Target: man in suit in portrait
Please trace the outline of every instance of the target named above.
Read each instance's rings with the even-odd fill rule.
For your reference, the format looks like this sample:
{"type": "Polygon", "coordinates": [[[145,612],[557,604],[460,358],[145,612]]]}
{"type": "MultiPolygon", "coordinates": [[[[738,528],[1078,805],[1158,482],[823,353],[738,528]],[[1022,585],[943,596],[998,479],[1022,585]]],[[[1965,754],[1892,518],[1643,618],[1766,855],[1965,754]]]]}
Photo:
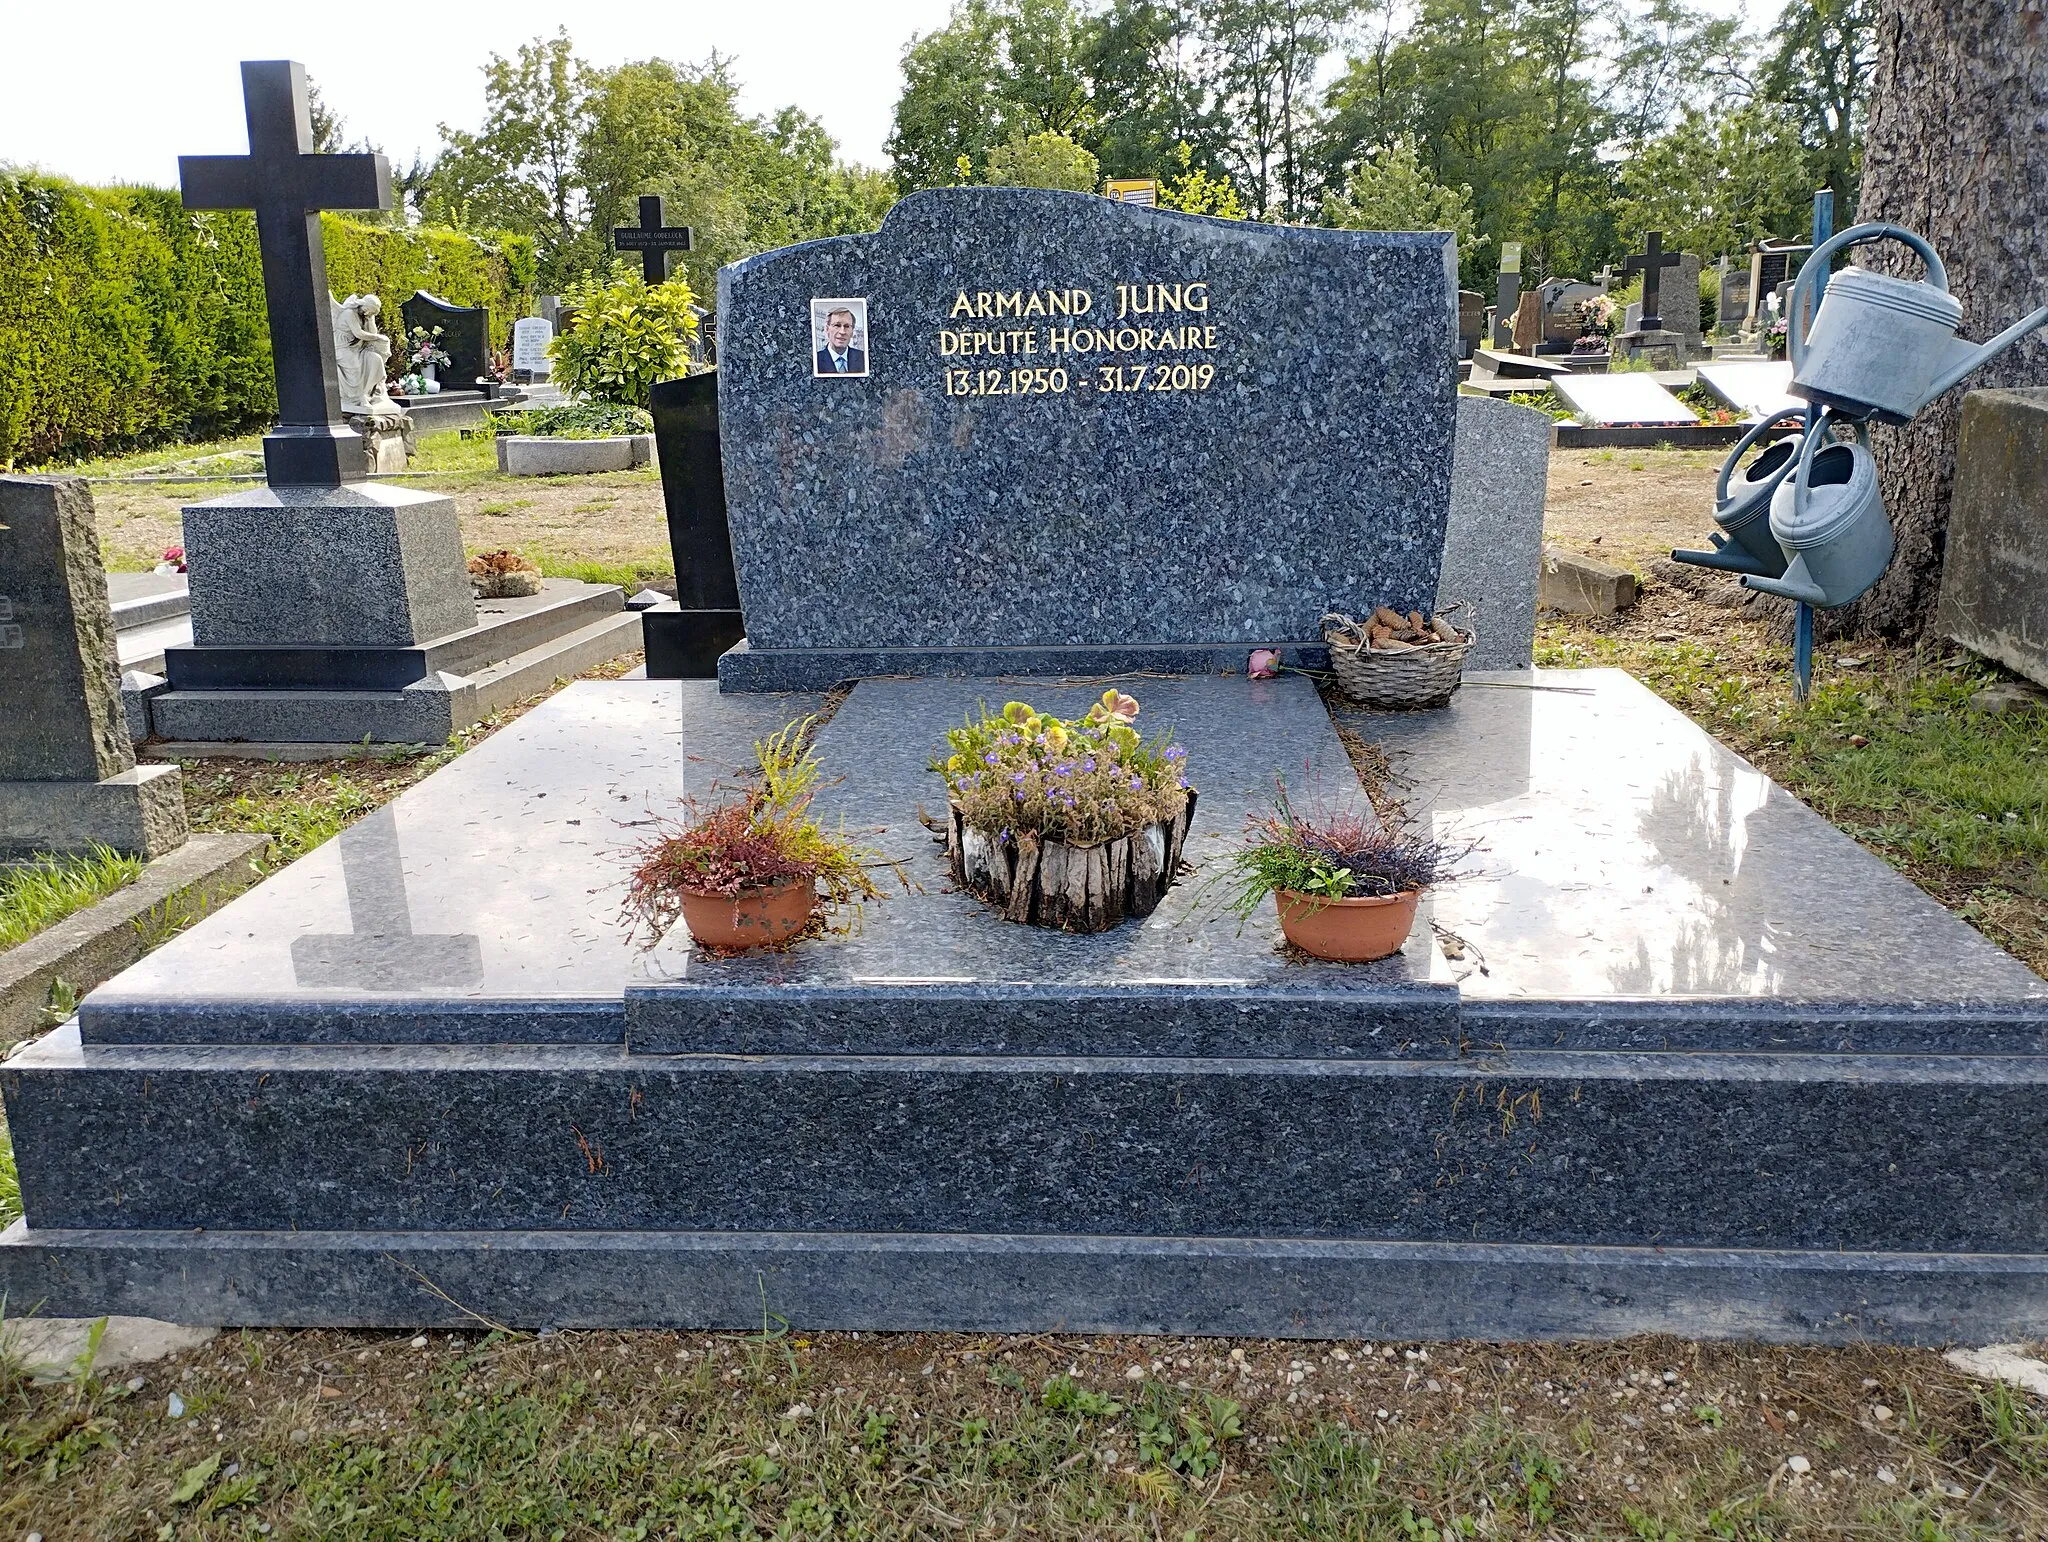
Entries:
{"type": "Polygon", "coordinates": [[[831,375],[864,376],[867,372],[866,351],[852,347],[856,317],[851,309],[842,307],[831,310],[826,317],[825,332],[826,346],[818,351],[815,361],[815,375],[831,375]]]}

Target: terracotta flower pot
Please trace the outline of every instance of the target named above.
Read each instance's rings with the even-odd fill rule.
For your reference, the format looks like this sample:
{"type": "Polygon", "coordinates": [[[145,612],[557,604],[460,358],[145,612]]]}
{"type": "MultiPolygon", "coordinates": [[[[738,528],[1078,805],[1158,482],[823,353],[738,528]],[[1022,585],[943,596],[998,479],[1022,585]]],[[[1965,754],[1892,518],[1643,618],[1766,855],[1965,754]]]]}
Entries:
{"type": "Polygon", "coordinates": [[[809,922],[816,900],[814,883],[788,881],[771,886],[745,889],[735,896],[685,891],[683,898],[683,918],[690,935],[699,943],[724,950],[741,950],[777,945],[799,934],[809,922]]]}
{"type": "Polygon", "coordinates": [[[1388,957],[1400,951],[1413,927],[1422,890],[1414,890],[1392,896],[1332,899],[1279,889],[1274,896],[1285,938],[1293,945],[1317,957],[1335,962],[1360,963],[1388,957]]]}

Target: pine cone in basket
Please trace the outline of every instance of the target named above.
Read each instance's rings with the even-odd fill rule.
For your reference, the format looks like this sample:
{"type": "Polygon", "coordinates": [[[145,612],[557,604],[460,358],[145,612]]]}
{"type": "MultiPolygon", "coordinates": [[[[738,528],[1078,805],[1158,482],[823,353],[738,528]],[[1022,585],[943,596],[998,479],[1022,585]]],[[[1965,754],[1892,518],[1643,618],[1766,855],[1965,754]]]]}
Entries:
{"type": "Polygon", "coordinates": [[[1374,652],[1403,652],[1439,644],[1455,644],[1465,640],[1444,616],[1440,615],[1426,620],[1418,610],[1404,616],[1383,605],[1375,611],[1364,628],[1368,646],[1374,652]]]}

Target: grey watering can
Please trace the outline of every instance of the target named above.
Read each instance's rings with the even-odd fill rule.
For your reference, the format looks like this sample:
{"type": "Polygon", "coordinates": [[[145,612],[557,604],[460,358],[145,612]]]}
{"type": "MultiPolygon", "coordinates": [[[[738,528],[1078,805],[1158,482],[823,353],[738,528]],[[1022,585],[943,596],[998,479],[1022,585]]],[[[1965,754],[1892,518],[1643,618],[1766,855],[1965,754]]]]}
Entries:
{"type": "Polygon", "coordinates": [[[1818,609],[1836,608],[1856,599],[1880,579],[1895,553],[1893,532],[1879,490],[1875,461],[1869,449],[1867,420],[1857,422],[1855,442],[1833,442],[1829,430],[1834,419],[1825,412],[1805,436],[1794,474],[1780,482],[1771,501],[1770,532],[1789,560],[1781,576],[1744,576],[1745,587],[1790,598],[1818,609]]]}
{"type": "Polygon", "coordinates": [[[1929,242],[1897,225],[1874,223],[1854,226],[1817,247],[1799,271],[1788,305],[1788,344],[1795,370],[1791,393],[1851,417],[1903,424],[1967,375],[2048,322],[2048,306],[2041,307],[1982,345],[1959,338],[1962,306],[1948,291],[1945,268],[1929,242]],[[1925,281],[1892,277],[1852,266],[1830,276],[1811,328],[1802,335],[1799,323],[1807,299],[1834,255],[1848,246],[1891,239],[1912,248],[1927,265],[1925,281]]]}
{"type": "Polygon", "coordinates": [[[1722,466],[1716,486],[1714,518],[1719,528],[1711,537],[1712,550],[1673,550],[1672,559],[1697,566],[1742,574],[1776,577],[1784,573],[1788,558],[1770,532],[1772,498],[1796,464],[1801,443],[1797,437],[1788,437],[1770,446],[1735,479],[1734,472],[1743,455],[1768,431],[1788,419],[1802,419],[1807,409],[1787,406],[1754,425],[1737,444],[1722,466]]]}

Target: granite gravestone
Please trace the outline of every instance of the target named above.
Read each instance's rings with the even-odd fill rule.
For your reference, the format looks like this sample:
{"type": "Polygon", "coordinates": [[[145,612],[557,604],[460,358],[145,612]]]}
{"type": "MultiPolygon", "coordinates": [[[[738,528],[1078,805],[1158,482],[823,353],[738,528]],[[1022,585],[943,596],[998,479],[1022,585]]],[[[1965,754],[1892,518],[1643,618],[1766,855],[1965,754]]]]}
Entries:
{"type": "Polygon", "coordinates": [[[456,305],[426,291],[417,291],[401,308],[408,337],[414,329],[423,329],[430,334],[439,328],[439,343],[451,361],[438,375],[445,390],[472,391],[480,389],[479,382],[490,362],[489,313],[486,308],[456,305]]]}
{"type": "Polygon", "coordinates": [[[1484,296],[1475,291],[1460,290],[1457,295],[1458,311],[1458,358],[1467,360],[1485,340],[1484,331],[1484,296]]]}
{"type": "Polygon", "coordinates": [[[1964,396],[1943,576],[1936,618],[1940,633],[2040,684],[2048,685],[2048,389],[1976,390],[1964,396]]]}
{"type": "Polygon", "coordinates": [[[283,423],[265,440],[267,485],[184,508],[194,645],[164,651],[172,689],[149,702],[154,731],[171,740],[438,742],[475,715],[472,690],[422,645],[478,625],[453,499],[387,483],[366,483],[362,439],[341,420],[331,309],[316,212],[321,207],[389,207],[388,170],[381,158],[314,155],[305,71],[290,60],[243,64],[252,156],[181,158],[183,185],[205,207],[255,206],[283,423]],[[314,336],[301,337],[301,313],[318,318],[314,336]]]}
{"type": "Polygon", "coordinates": [[[1242,670],[1248,648],[1271,645],[1298,660],[1317,651],[1323,610],[1419,609],[1433,598],[1445,527],[1454,418],[1455,252],[1451,236],[1290,228],[1208,219],[1058,191],[971,188],[916,193],[894,207],[880,232],[788,247],[725,268],[720,279],[724,480],[747,640],[719,663],[727,689],[791,689],[878,674],[1242,670]],[[835,345],[858,367],[823,373],[835,345]]]}
{"type": "Polygon", "coordinates": [[[187,829],[180,770],[174,765],[137,766],[119,690],[114,624],[103,572],[90,493],[81,479],[0,475],[0,706],[0,859],[40,852],[85,850],[97,842],[152,858],[183,843],[187,829]]]}
{"type": "Polygon", "coordinates": [[[1553,428],[1549,413],[1490,397],[1461,395],[1457,402],[1457,425],[1448,526],[1436,600],[1438,610],[1457,604],[1453,619],[1474,633],[1475,643],[1465,665],[1468,671],[1526,669],[1532,665],[1538,583],[1542,564],[1542,528],[1553,428]]]}
{"type": "Polygon", "coordinates": [[[677,590],[676,601],[654,606],[642,615],[648,679],[715,678],[718,657],[744,635],[730,541],[723,475],[716,375],[704,373],[655,384],[650,399],[677,590]]]}

